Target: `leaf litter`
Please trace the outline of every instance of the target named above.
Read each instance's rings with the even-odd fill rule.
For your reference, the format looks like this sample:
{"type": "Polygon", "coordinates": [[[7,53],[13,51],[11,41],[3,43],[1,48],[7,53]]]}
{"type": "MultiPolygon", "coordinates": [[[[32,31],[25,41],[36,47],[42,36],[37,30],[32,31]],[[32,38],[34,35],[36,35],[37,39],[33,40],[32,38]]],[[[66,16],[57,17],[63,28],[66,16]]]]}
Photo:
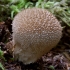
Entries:
{"type": "Polygon", "coordinates": [[[13,53],[12,40],[12,35],[11,31],[8,27],[10,27],[11,29],[11,24],[10,20],[8,20],[5,22],[0,22],[0,39],[1,37],[0,41],[0,45],[1,49],[4,54],[2,55],[6,60],[5,62],[4,59],[0,58],[0,60],[3,65],[5,69],[6,70],[70,70],[70,42],[69,44],[70,40],[70,28],[69,27],[65,27],[63,31],[63,36],[61,40],[57,46],[58,47],[53,48],[51,51],[46,54],[41,57],[43,58],[40,58],[37,62],[27,65],[22,64],[24,63],[17,61],[19,60],[15,61],[12,54],[13,53]],[[6,23],[8,23],[6,22],[10,23],[10,25],[8,26],[7,25],[6,23]]]}

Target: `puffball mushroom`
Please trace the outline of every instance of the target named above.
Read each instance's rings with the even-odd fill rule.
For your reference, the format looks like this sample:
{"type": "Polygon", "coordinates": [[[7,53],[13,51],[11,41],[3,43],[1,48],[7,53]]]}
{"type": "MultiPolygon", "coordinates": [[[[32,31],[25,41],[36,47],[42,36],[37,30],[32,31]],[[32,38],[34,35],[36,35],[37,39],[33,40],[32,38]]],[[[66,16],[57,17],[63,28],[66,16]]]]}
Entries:
{"type": "Polygon", "coordinates": [[[22,11],[16,15],[13,21],[12,27],[13,33],[13,40],[14,52],[13,50],[14,57],[17,61],[18,58],[18,60],[23,62],[25,64],[29,64],[34,62],[40,58],[40,57],[48,52],[54,47],[56,46],[60,39],[62,35],[62,28],[59,21],[57,20],[55,16],[53,16],[50,12],[45,9],[36,8],[32,8],[30,9],[26,9],[22,11]]]}

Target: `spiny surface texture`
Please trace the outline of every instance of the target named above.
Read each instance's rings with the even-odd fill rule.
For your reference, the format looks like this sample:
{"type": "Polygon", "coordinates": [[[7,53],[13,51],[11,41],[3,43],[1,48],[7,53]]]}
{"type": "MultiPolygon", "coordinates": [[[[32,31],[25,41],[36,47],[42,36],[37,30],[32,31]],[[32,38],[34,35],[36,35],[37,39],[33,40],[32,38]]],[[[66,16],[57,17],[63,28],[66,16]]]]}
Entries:
{"type": "Polygon", "coordinates": [[[59,22],[50,12],[45,9],[35,8],[31,8],[33,9],[27,9],[22,11],[16,15],[13,21],[12,27],[13,33],[13,38],[14,54],[14,58],[19,60],[20,61],[21,61],[25,64],[29,64],[36,61],[38,59],[43,55],[53,48],[54,47],[56,46],[60,39],[62,35],[62,28],[59,22]]]}

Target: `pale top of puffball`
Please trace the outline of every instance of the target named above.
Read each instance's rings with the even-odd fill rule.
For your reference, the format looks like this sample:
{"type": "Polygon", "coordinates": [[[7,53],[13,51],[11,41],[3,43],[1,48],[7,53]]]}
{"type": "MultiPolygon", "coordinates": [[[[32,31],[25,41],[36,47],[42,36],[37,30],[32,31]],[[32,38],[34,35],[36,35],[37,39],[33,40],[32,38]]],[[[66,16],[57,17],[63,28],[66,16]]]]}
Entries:
{"type": "Polygon", "coordinates": [[[13,37],[14,53],[14,58],[19,60],[20,61],[21,61],[25,64],[29,64],[36,61],[37,60],[43,55],[48,52],[50,51],[48,50],[50,50],[57,45],[60,40],[60,39],[62,35],[62,28],[59,21],[57,20],[55,16],[53,16],[50,12],[45,9],[35,8],[31,8],[33,9],[27,9],[22,11],[16,15],[13,21],[12,27],[13,33],[13,37]]]}

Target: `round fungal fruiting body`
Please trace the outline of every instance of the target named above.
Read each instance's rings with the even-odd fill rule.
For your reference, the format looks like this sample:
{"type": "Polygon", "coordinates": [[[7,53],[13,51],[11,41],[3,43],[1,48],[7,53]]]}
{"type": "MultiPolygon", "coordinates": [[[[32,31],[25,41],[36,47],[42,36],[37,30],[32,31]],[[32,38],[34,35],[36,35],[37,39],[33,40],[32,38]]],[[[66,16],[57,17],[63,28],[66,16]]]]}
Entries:
{"type": "Polygon", "coordinates": [[[12,27],[13,33],[13,37],[14,53],[14,58],[19,60],[20,61],[21,61],[25,64],[29,64],[36,61],[38,59],[43,55],[53,48],[54,47],[56,46],[60,39],[62,35],[62,28],[59,22],[50,12],[45,9],[35,8],[31,8],[33,9],[27,9],[22,11],[16,15],[13,21],[12,27]]]}

